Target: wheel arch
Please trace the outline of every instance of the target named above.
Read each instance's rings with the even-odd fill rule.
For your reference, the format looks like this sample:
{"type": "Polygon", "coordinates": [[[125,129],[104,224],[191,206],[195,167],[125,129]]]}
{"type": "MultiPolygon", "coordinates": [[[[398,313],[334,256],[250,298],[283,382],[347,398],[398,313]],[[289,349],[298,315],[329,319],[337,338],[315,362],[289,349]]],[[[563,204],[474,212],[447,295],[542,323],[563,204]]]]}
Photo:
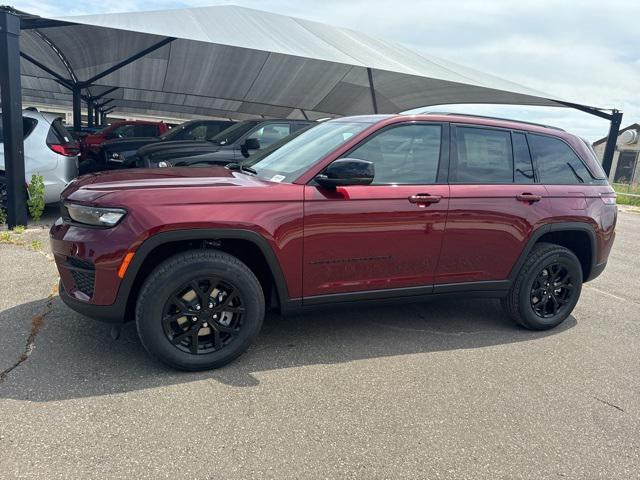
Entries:
{"type": "Polygon", "coordinates": [[[538,243],[545,242],[552,243],[566,247],[574,253],[580,261],[583,272],[583,281],[589,281],[596,265],[597,247],[597,240],[596,233],[592,225],[584,222],[559,222],[540,226],[532,233],[526,245],[512,269],[509,275],[509,280],[513,281],[520,271],[521,268],[534,246],[538,243]]]}
{"type": "Polygon", "coordinates": [[[169,256],[188,249],[216,249],[230,253],[246,263],[258,278],[265,293],[267,305],[277,306],[284,311],[291,303],[285,277],[273,249],[265,237],[253,230],[229,229],[185,229],[158,233],[145,240],[137,249],[119,288],[117,302],[121,304],[126,318],[130,318],[135,308],[136,298],[144,280],[155,267],[169,256]],[[273,288],[268,287],[270,282],[273,288]]]}

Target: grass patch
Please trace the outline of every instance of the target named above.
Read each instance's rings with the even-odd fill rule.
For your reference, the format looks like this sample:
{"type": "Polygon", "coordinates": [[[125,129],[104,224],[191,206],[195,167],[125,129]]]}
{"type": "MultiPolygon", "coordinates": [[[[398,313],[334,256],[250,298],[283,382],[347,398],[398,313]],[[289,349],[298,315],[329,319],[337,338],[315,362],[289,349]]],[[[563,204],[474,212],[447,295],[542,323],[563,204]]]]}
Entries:
{"type": "Polygon", "coordinates": [[[17,234],[21,234],[25,232],[26,227],[21,225],[18,225],[14,227],[13,232],[17,234]]]}
{"type": "Polygon", "coordinates": [[[624,194],[640,195],[640,186],[636,185],[622,184],[612,184],[614,190],[619,194],[617,198],[617,203],[623,205],[640,206],[640,197],[636,197],[624,194]]]}

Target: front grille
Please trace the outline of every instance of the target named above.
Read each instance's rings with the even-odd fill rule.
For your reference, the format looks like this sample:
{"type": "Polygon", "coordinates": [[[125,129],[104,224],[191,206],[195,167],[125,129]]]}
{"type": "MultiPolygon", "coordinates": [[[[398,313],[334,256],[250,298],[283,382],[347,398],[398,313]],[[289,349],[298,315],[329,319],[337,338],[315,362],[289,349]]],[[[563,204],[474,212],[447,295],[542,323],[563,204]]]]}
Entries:
{"type": "Polygon", "coordinates": [[[77,289],[89,297],[92,297],[94,292],[95,276],[95,266],[90,262],[73,257],[67,257],[67,261],[65,262],[65,266],[70,272],[74,280],[77,289]]]}

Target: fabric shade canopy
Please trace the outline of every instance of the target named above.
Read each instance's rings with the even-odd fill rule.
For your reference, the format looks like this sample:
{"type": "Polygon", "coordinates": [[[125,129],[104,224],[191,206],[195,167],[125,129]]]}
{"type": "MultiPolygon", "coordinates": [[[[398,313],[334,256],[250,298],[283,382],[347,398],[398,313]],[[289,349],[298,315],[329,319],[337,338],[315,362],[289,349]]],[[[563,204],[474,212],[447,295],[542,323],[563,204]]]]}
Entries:
{"type": "Polygon", "coordinates": [[[257,116],[298,118],[305,115],[309,118],[370,113],[391,113],[424,106],[457,103],[492,103],[559,106],[560,99],[487,74],[413,51],[396,43],[373,38],[363,33],[306,20],[235,6],[208,7],[146,12],[107,14],[48,19],[22,14],[23,28],[20,39],[23,100],[61,106],[72,105],[72,92],[59,78],[82,87],[82,95],[99,98],[120,113],[147,113],[185,117],[210,116],[243,119],[257,116]],[[132,56],[133,61],[114,69],[132,56]]]}

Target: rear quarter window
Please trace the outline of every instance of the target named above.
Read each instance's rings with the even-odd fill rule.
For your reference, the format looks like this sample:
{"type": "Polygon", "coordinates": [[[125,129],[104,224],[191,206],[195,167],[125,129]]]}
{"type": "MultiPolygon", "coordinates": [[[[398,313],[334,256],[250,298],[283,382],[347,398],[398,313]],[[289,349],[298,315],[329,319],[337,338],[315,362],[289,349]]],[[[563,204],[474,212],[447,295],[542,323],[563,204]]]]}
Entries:
{"type": "MultiPolygon", "coordinates": [[[[38,122],[36,119],[25,117],[23,117],[23,139],[26,139],[32,133],[36,126],[38,122]]],[[[2,120],[0,117],[0,142],[4,141],[4,136],[3,129],[2,120]]]]}
{"type": "Polygon", "coordinates": [[[540,182],[546,184],[584,184],[594,183],[594,179],[582,161],[574,151],[563,141],[557,138],[546,136],[533,134],[529,134],[528,137],[531,152],[537,168],[540,182]]]}

